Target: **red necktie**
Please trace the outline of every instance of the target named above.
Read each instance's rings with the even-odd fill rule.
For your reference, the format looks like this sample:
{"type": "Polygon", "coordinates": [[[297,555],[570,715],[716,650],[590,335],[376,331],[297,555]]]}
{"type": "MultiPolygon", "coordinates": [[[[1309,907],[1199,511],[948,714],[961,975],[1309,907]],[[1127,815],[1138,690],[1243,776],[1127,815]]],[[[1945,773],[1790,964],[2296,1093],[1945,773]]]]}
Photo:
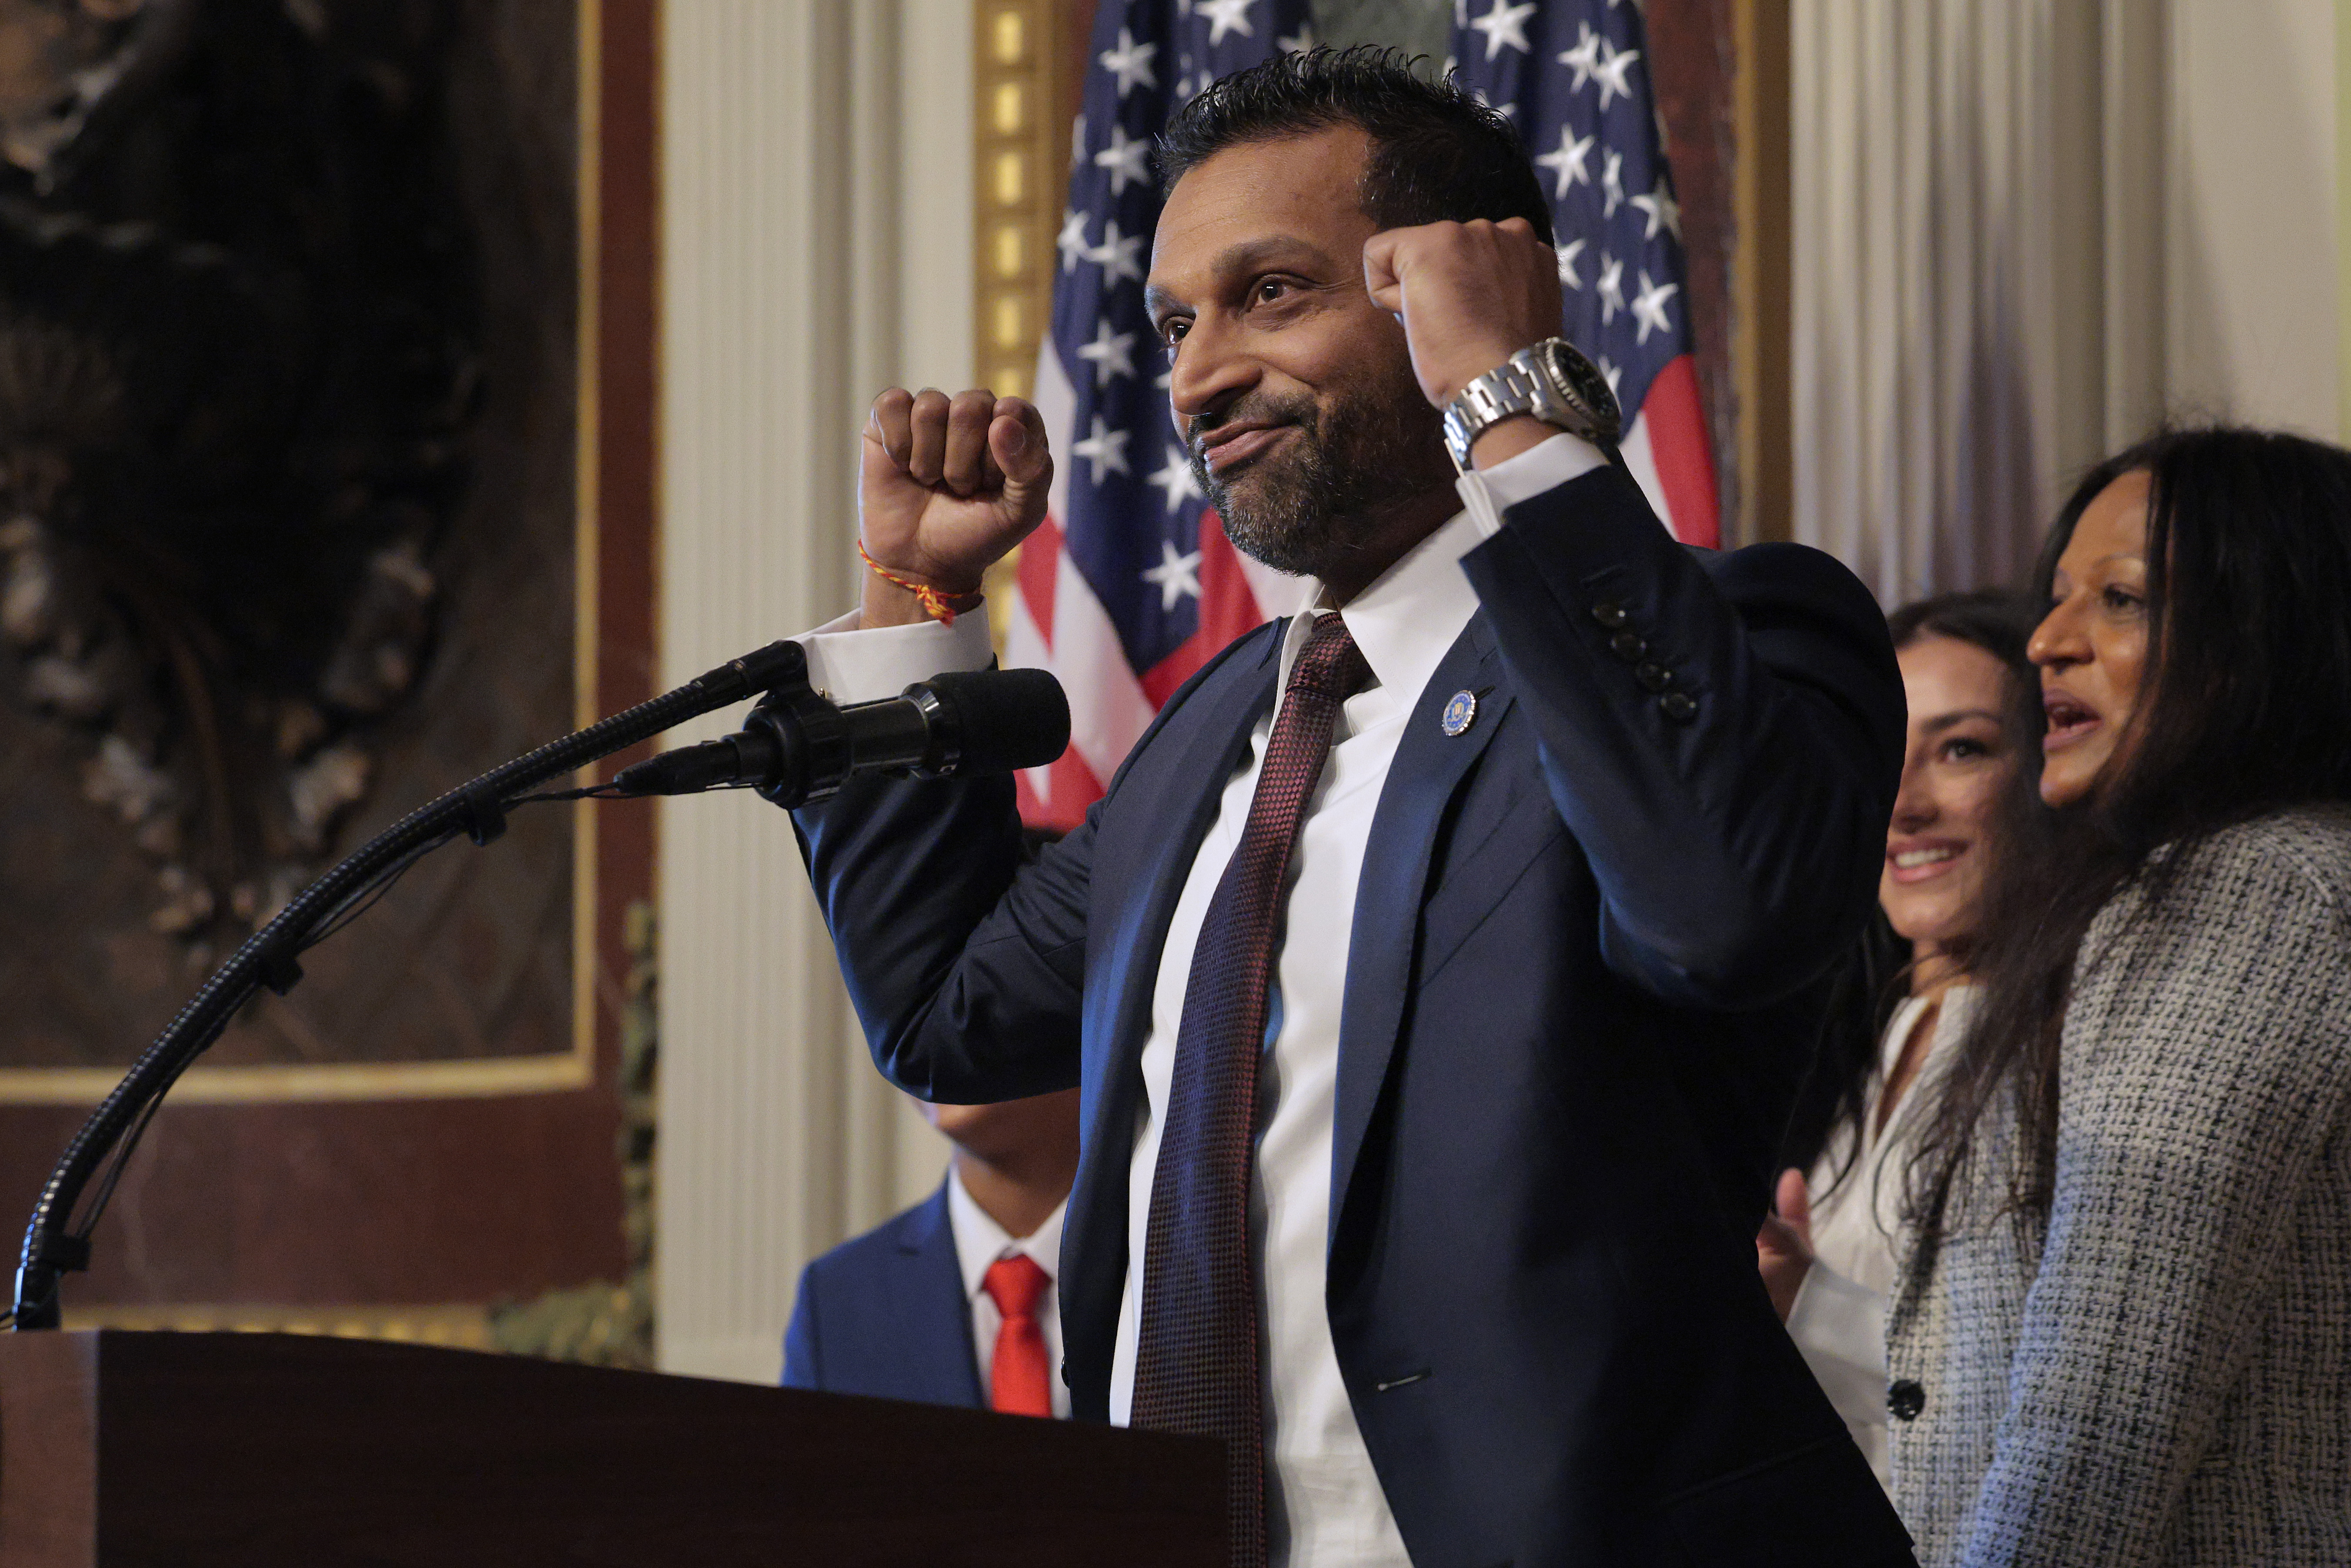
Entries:
{"type": "Polygon", "coordinates": [[[1050,1417],[1052,1414],[1049,1356],[1036,1310],[1051,1281],[1041,1267],[1027,1255],[1016,1254],[990,1264],[982,1285],[998,1307],[1002,1320],[994,1351],[990,1376],[990,1407],[999,1412],[1050,1417]]]}
{"type": "Polygon", "coordinates": [[[1305,808],[1324,767],[1342,703],[1369,676],[1368,666],[1338,614],[1321,615],[1291,673],[1241,836],[1208,907],[1189,971],[1148,1215],[1133,1426],[1217,1437],[1228,1445],[1230,1562],[1236,1568],[1261,1568],[1266,1561],[1262,1389],[1257,1291],[1247,1222],[1258,1104],[1258,1068],[1268,1025],[1270,988],[1280,936],[1287,869],[1305,808]]]}

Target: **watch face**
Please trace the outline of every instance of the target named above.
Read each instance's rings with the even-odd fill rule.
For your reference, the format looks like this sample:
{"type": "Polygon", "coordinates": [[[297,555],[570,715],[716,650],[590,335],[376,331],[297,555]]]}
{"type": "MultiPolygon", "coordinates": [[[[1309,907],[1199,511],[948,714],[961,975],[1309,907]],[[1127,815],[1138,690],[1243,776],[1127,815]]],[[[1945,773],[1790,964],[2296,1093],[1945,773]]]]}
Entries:
{"type": "Polygon", "coordinates": [[[1563,340],[1552,339],[1541,345],[1545,360],[1558,383],[1567,389],[1593,415],[1597,428],[1590,434],[1593,440],[1614,444],[1623,434],[1621,410],[1605,377],[1589,359],[1563,340]]]}

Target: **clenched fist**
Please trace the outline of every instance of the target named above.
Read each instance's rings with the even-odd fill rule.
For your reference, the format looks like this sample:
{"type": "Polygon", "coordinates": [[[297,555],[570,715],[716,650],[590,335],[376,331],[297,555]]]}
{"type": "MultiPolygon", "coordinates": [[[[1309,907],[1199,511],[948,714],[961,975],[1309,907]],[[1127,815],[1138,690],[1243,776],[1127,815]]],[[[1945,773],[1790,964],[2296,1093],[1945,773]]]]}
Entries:
{"type": "MultiPolygon", "coordinates": [[[[1029,402],[973,389],[949,398],[940,391],[890,388],[876,399],[862,434],[860,491],[861,535],[866,552],[891,573],[954,599],[977,592],[984,570],[1016,547],[1044,517],[1052,467],[1042,416],[1029,402]]],[[[869,573],[860,623],[869,626],[909,623],[925,617],[915,595],[869,573]]]]}
{"type": "MultiPolygon", "coordinates": [[[[1380,232],[1364,244],[1364,265],[1367,289],[1374,303],[1397,316],[1405,327],[1416,380],[1430,402],[1441,410],[1472,380],[1502,365],[1513,353],[1559,333],[1562,301],[1555,253],[1522,217],[1499,221],[1444,222],[1380,232]]],[[[1522,417],[1498,424],[1478,442],[1475,460],[1483,465],[1552,434],[1551,428],[1522,417]]]]}

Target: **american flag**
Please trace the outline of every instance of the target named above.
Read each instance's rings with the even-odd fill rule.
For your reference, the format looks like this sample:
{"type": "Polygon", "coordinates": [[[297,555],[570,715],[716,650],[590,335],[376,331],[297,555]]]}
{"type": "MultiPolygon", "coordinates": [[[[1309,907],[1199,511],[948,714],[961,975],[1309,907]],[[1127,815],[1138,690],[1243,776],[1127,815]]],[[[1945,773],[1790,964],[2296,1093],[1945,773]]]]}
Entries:
{"type": "MultiPolygon", "coordinates": [[[[1143,285],[1162,198],[1149,154],[1170,113],[1217,78],[1312,43],[1306,0],[1106,0],[1098,7],[1058,255],[1051,332],[1042,346],[1035,394],[1058,455],[1048,519],[1023,548],[1006,662],[1053,669],[1071,698],[1073,738],[1062,759],[1020,779],[1022,815],[1035,825],[1073,826],[1174,689],[1235,636],[1298,603],[1298,584],[1237,554],[1198,490],[1169,415],[1165,366],[1143,304],[1143,285]]],[[[1483,16],[1457,0],[1453,49],[1459,78],[1528,131],[1552,200],[1566,298],[1564,333],[1608,372],[1629,423],[1625,460],[1681,538],[1711,545],[1716,539],[1714,486],[1692,367],[1679,226],[1650,98],[1638,11],[1611,0],[1493,0],[1483,16]]]]}
{"type": "Polygon", "coordinates": [[[1621,453],[1659,515],[1683,542],[1712,547],[1719,543],[1716,484],[1695,368],[1680,221],[1650,81],[1648,54],[1639,6],[1609,0],[1456,0],[1453,49],[1457,78],[1510,118],[1526,138],[1550,198],[1564,297],[1563,334],[1606,373],[1627,423],[1621,453]]]}

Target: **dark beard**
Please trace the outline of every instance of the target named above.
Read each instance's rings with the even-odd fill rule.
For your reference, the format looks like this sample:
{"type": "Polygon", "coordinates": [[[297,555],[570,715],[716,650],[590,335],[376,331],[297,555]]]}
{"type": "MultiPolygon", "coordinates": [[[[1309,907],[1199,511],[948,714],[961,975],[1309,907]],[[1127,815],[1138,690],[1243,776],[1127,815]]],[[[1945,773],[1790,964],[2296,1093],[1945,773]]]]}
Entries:
{"type": "MultiPolygon", "coordinates": [[[[1285,448],[1258,457],[1227,483],[1210,473],[1196,444],[1189,464],[1235,548],[1270,567],[1296,575],[1325,578],[1371,541],[1383,515],[1406,501],[1449,484],[1454,476],[1442,444],[1441,413],[1428,403],[1405,364],[1398,377],[1335,400],[1326,410],[1304,396],[1284,401],[1245,398],[1219,414],[1216,425],[1243,419],[1292,424],[1299,436],[1285,448]]],[[[1194,438],[1217,426],[1204,422],[1195,426],[1194,438]]]]}

